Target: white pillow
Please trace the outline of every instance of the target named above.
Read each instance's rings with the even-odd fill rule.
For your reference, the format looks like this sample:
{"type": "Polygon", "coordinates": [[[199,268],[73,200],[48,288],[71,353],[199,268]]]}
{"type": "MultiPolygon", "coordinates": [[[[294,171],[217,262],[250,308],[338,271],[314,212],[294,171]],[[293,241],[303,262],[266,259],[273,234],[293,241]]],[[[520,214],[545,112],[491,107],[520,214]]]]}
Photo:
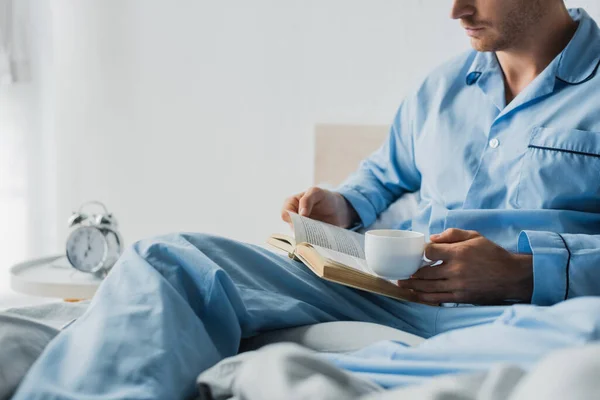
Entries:
{"type": "MultiPolygon", "coordinates": [[[[389,229],[393,228],[398,229],[400,223],[410,220],[415,216],[418,210],[418,204],[420,200],[420,193],[418,192],[404,194],[379,215],[376,221],[370,226],[362,230],[363,232],[368,229],[389,229]]],[[[336,186],[327,183],[317,184],[318,187],[329,190],[335,190],[336,186]]]]}
{"type": "Polygon", "coordinates": [[[379,215],[377,219],[368,229],[387,229],[394,228],[398,229],[401,222],[411,220],[416,214],[418,210],[418,205],[420,198],[419,192],[413,193],[406,193],[393,203],[384,211],[379,215]]]}

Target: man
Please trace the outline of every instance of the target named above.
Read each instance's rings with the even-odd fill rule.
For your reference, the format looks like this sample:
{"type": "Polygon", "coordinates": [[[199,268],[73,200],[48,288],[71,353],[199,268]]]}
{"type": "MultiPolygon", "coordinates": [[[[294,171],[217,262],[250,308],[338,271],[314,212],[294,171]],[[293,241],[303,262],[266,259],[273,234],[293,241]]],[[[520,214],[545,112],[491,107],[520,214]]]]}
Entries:
{"type": "MultiPolygon", "coordinates": [[[[412,229],[432,234],[427,257],[445,262],[440,267],[421,269],[412,279],[398,283],[417,292],[422,300],[439,303],[504,304],[519,302],[549,306],[571,297],[600,294],[600,105],[595,100],[600,93],[600,29],[583,10],[567,11],[562,0],[455,0],[451,14],[465,28],[475,50],[460,56],[433,72],[414,95],[405,100],[396,117],[388,140],[336,193],[313,188],[288,200],[283,208],[344,227],[359,223],[368,226],[391,202],[408,192],[420,190],[419,214],[412,220],[412,229]]],[[[397,301],[322,281],[299,264],[259,248],[216,237],[178,234],[136,244],[125,253],[96,295],[87,313],[52,342],[24,380],[16,398],[179,398],[192,394],[195,375],[238,351],[239,340],[261,331],[334,320],[356,320],[380,323],[427,337],[454,329],[492,322],[508,308],[504,306],[436,307],[397,301]]]]}

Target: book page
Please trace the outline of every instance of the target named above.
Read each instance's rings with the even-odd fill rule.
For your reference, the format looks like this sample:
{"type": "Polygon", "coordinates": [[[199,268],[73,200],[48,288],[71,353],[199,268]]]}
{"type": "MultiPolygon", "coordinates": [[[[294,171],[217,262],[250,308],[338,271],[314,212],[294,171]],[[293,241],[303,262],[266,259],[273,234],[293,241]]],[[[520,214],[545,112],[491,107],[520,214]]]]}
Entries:
{"type": "Polygon", "coordinates": [[[301,216],[295,213],[290,212],[289,214],[292,221],[296,243],[306,242],[318,246],[363,259],[365,259],[364,246],[364,235],[354,232],[329,224],[301,216]]]}
{"type": "Polygon", "coordinates": [[[333,250],[321,247],[317,245],[312,245],[313,248],[323,257],[335,262],[343,265],[357,270],[364,273],[371,275],[376,276],[369,268],[365,259],[360,258],[356,257],[333,250]]]}

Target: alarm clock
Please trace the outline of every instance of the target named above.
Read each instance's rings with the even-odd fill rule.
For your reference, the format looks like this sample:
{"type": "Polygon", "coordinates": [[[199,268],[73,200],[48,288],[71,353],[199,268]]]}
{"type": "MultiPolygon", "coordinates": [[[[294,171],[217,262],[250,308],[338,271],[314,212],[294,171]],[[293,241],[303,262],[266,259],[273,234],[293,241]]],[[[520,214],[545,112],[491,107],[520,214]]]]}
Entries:
{"type": "Polygon", "coordinates": [[[66,256],[71,266],[80,271],[103,277],[107,274],[116,262],[123,251],[123,243],[122,238],[118,230],[117,221],[102,203],[95,201],[82,204],[78,211],[73,213],[69,219],[68,224],[71,230],[66,243],[66,256]],[[97,214],[84,214],[84,207],[95,205],[101,207],[104,212],[97,214]]]}

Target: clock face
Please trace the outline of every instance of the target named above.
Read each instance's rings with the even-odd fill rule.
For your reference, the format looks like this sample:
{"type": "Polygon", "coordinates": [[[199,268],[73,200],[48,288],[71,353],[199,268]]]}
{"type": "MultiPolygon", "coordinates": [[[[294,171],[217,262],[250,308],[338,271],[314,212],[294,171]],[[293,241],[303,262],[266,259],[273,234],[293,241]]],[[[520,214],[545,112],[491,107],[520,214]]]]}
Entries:
{"type": "Polygon", "coordinates": [[[69,262],[76,268],[85,272],[95,272],[101,269],[106,258],[108,249],[107,243],[103,234],[100,230],[94,227],[80,227],[71,233],[67,241],[67,246],[66,251],[69,262]]]}

